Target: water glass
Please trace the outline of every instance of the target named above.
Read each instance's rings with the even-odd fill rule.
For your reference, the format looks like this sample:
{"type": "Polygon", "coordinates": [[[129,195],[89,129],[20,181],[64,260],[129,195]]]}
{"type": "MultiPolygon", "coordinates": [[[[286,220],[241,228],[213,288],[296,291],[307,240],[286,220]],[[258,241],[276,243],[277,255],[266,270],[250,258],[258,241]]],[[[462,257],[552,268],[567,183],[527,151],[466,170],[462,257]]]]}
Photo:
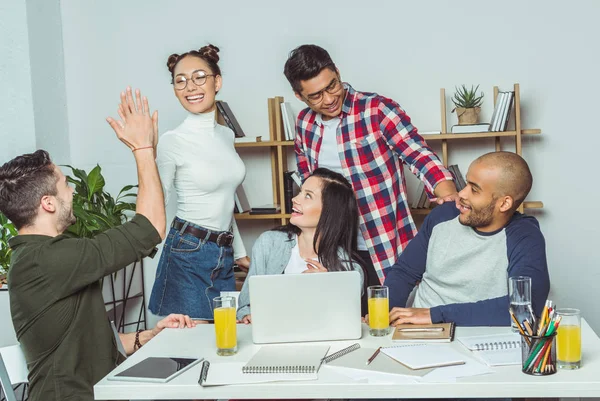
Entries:
{"type": "MultiPolygon", "coordinates": [[[[532,298],[531,293],[531,278],[526,276],[516,276],[514,277],[509,277],[509,290],[510,308],[520,324],[526,319],[531,320],[533,311],[531,302],[532,298]]],[[[519,332],[515,322],[511,319],[511,325],[513,332],[519,332]]]]}

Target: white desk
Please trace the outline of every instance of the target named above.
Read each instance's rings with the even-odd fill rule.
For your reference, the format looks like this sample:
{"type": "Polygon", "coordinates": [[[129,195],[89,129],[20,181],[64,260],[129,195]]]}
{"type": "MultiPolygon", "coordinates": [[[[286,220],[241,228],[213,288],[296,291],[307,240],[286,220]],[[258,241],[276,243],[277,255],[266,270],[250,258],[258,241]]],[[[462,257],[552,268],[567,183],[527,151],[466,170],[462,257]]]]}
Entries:
{"type": "MultiPolygon", "coordinates": [[[[234,398],[241,399],[292,398],[427,398],[514,397],[522,398],[541,397],[600,397],[600,340],[586,322],[582,321],[583,367],[577,371],[559,370],[556,374],[544,377],[533,376],[522,373],[519,365],[494,367],[494,373],[463,378],[451,383],[399,383],[393,384],[357,383],[321,369],[318,380],[310,381],[211,387],[202,388],[198,383],[200,364],[165,384],[122,382],[108,381],[104,378],[94,386],[95,398],[104,400],[143,399],[218,399],[234,398]]],[[[221,361],[246,361],[260,348],[251,341],[250,326],[238,325],[238,354],[231,357],[220,357],[215,354],[214,325],[199,325],[192,329],[166,329],[117,368],[111,374],[125,369],[149,356],[203,357],[214,363],[221,361]]],[[[510,328],[477,328],[457,328],[456,336],[488,334],[506,332],[510,328]]],[[[391,337],[377,338],[369,336],[365,325],[362,338],[359,342],[364,347],[374,347],[391,344],[391,337]]],[[[330,342],[332,349],[339,349],[356,341],[330,342]]]]}

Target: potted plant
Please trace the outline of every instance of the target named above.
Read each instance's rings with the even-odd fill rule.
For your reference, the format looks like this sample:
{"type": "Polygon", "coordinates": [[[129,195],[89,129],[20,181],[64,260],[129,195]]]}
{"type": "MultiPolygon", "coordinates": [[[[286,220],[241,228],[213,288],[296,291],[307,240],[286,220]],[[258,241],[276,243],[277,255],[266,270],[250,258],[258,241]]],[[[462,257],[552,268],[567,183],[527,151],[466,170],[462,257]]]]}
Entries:
{"type": "Polygon", "coordinates": [[[478,120],[478,116],[480,112],[484,95],[482,91],[478,97],[477,92],[479,85],[477,85],[474,89],[472,85],[469,90],[464,83],[461,88],[457,88],[452,100],[455,106],[452,112],[456,111],[458,118],[458,125],[476,124],[478,120]]]}
{"type": "Polygon", "coordinates": [[[105,180],[101,172],[101,167],[98,165],[89,172],[66,165],[72,171],[73,176],[67,175],[67,181],[74,185],[73,206],[73,213],[77,219],[76,223],[70,226],[65,234],[77,237],[90,238],[107,230],[122,224],[129,219],[127,212],[134,212],[136,208],[135,203],[129,201],[129,198],[136,198],[136,192],[129,192],[138,185],[128,185],[123,187],[115,199],[109,193],[104,190],[105,180]]]}
{"type": "MultiPolygon", "coordinates": [[[[66,165],[71,171],[73,175],[67,175],[68,182],[74,185],[73,204],[73,212],[76,218],[76,223],[70,226],[65,233],[74,237],[85,238],[91,238],[109,229],[125,223],[134,213],[136,209],[135,199],[138,195],[133,190],[138,185],[128,185],[122,188],[115,199],[104,190],[105,180],[98,165],[89,172],[66,165]]],[[[102,293],[108,310],[109,316],[120,331],[124,330],[126,321],[140,321],[141,315],[145,322],[145,313],[144,296],[134,302],[132,298],[140,297],[144,292],[143,283],[143,265],[134,263],[103,279],[102,293]]],[[[144,322],[139,328],[146,327],[144,322]]]]}
{"type": "Polygon", "coordinates": [[[13,224],[9,221],[7,217],[0,212],[0,288],[7,284],[7,276],[10,263],[10,257],[12,251],[8,244],[9,239],[17,235],[17,231],[13,224]]]}

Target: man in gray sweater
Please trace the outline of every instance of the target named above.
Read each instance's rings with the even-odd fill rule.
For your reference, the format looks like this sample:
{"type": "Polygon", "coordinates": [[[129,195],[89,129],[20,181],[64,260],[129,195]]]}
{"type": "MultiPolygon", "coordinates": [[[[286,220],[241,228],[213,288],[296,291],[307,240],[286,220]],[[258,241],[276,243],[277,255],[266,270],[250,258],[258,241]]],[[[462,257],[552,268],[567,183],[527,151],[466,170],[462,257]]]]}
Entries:
{"type": "Polygon", "coordinates": [[[445,322],[452,322],[467,326],[497,326],[510,325],[509,304],[507,279],[513,276],[528,276],[532,278],[532,305],[536,314],[540,314],[548,294],[550,285],[546,258],[544,237],[535,218],[516,211],[531,189],[533,179],[527,163],[519,155],[509,152],[493,152],[481,156],[470,165],[466,178],[467,185],[459,194],[459,200],[455,203],[446,203],[435,208],[426,218],[418,234],[411,242],[388,273],[385,282],[390,292],[390,322],[394,325],[405,323],[423,324],[445,322]],[[418,282],[413,305],[407,309],[406,304],[410,293],[418,282]]]}

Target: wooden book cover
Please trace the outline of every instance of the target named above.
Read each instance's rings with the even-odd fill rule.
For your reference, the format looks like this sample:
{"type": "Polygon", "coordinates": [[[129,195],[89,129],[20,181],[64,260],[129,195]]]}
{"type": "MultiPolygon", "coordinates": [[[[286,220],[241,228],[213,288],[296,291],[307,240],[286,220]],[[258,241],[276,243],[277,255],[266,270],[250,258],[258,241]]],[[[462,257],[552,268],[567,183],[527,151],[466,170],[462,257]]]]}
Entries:
{"type": "Polygon", "coordinates": [[[393,342],[451,342],[454,338],[455,324],[452,322],[448,323],[425,324],[423,325],[415,324],[402,324],[395,327],[392,339],[393,342]]]}

